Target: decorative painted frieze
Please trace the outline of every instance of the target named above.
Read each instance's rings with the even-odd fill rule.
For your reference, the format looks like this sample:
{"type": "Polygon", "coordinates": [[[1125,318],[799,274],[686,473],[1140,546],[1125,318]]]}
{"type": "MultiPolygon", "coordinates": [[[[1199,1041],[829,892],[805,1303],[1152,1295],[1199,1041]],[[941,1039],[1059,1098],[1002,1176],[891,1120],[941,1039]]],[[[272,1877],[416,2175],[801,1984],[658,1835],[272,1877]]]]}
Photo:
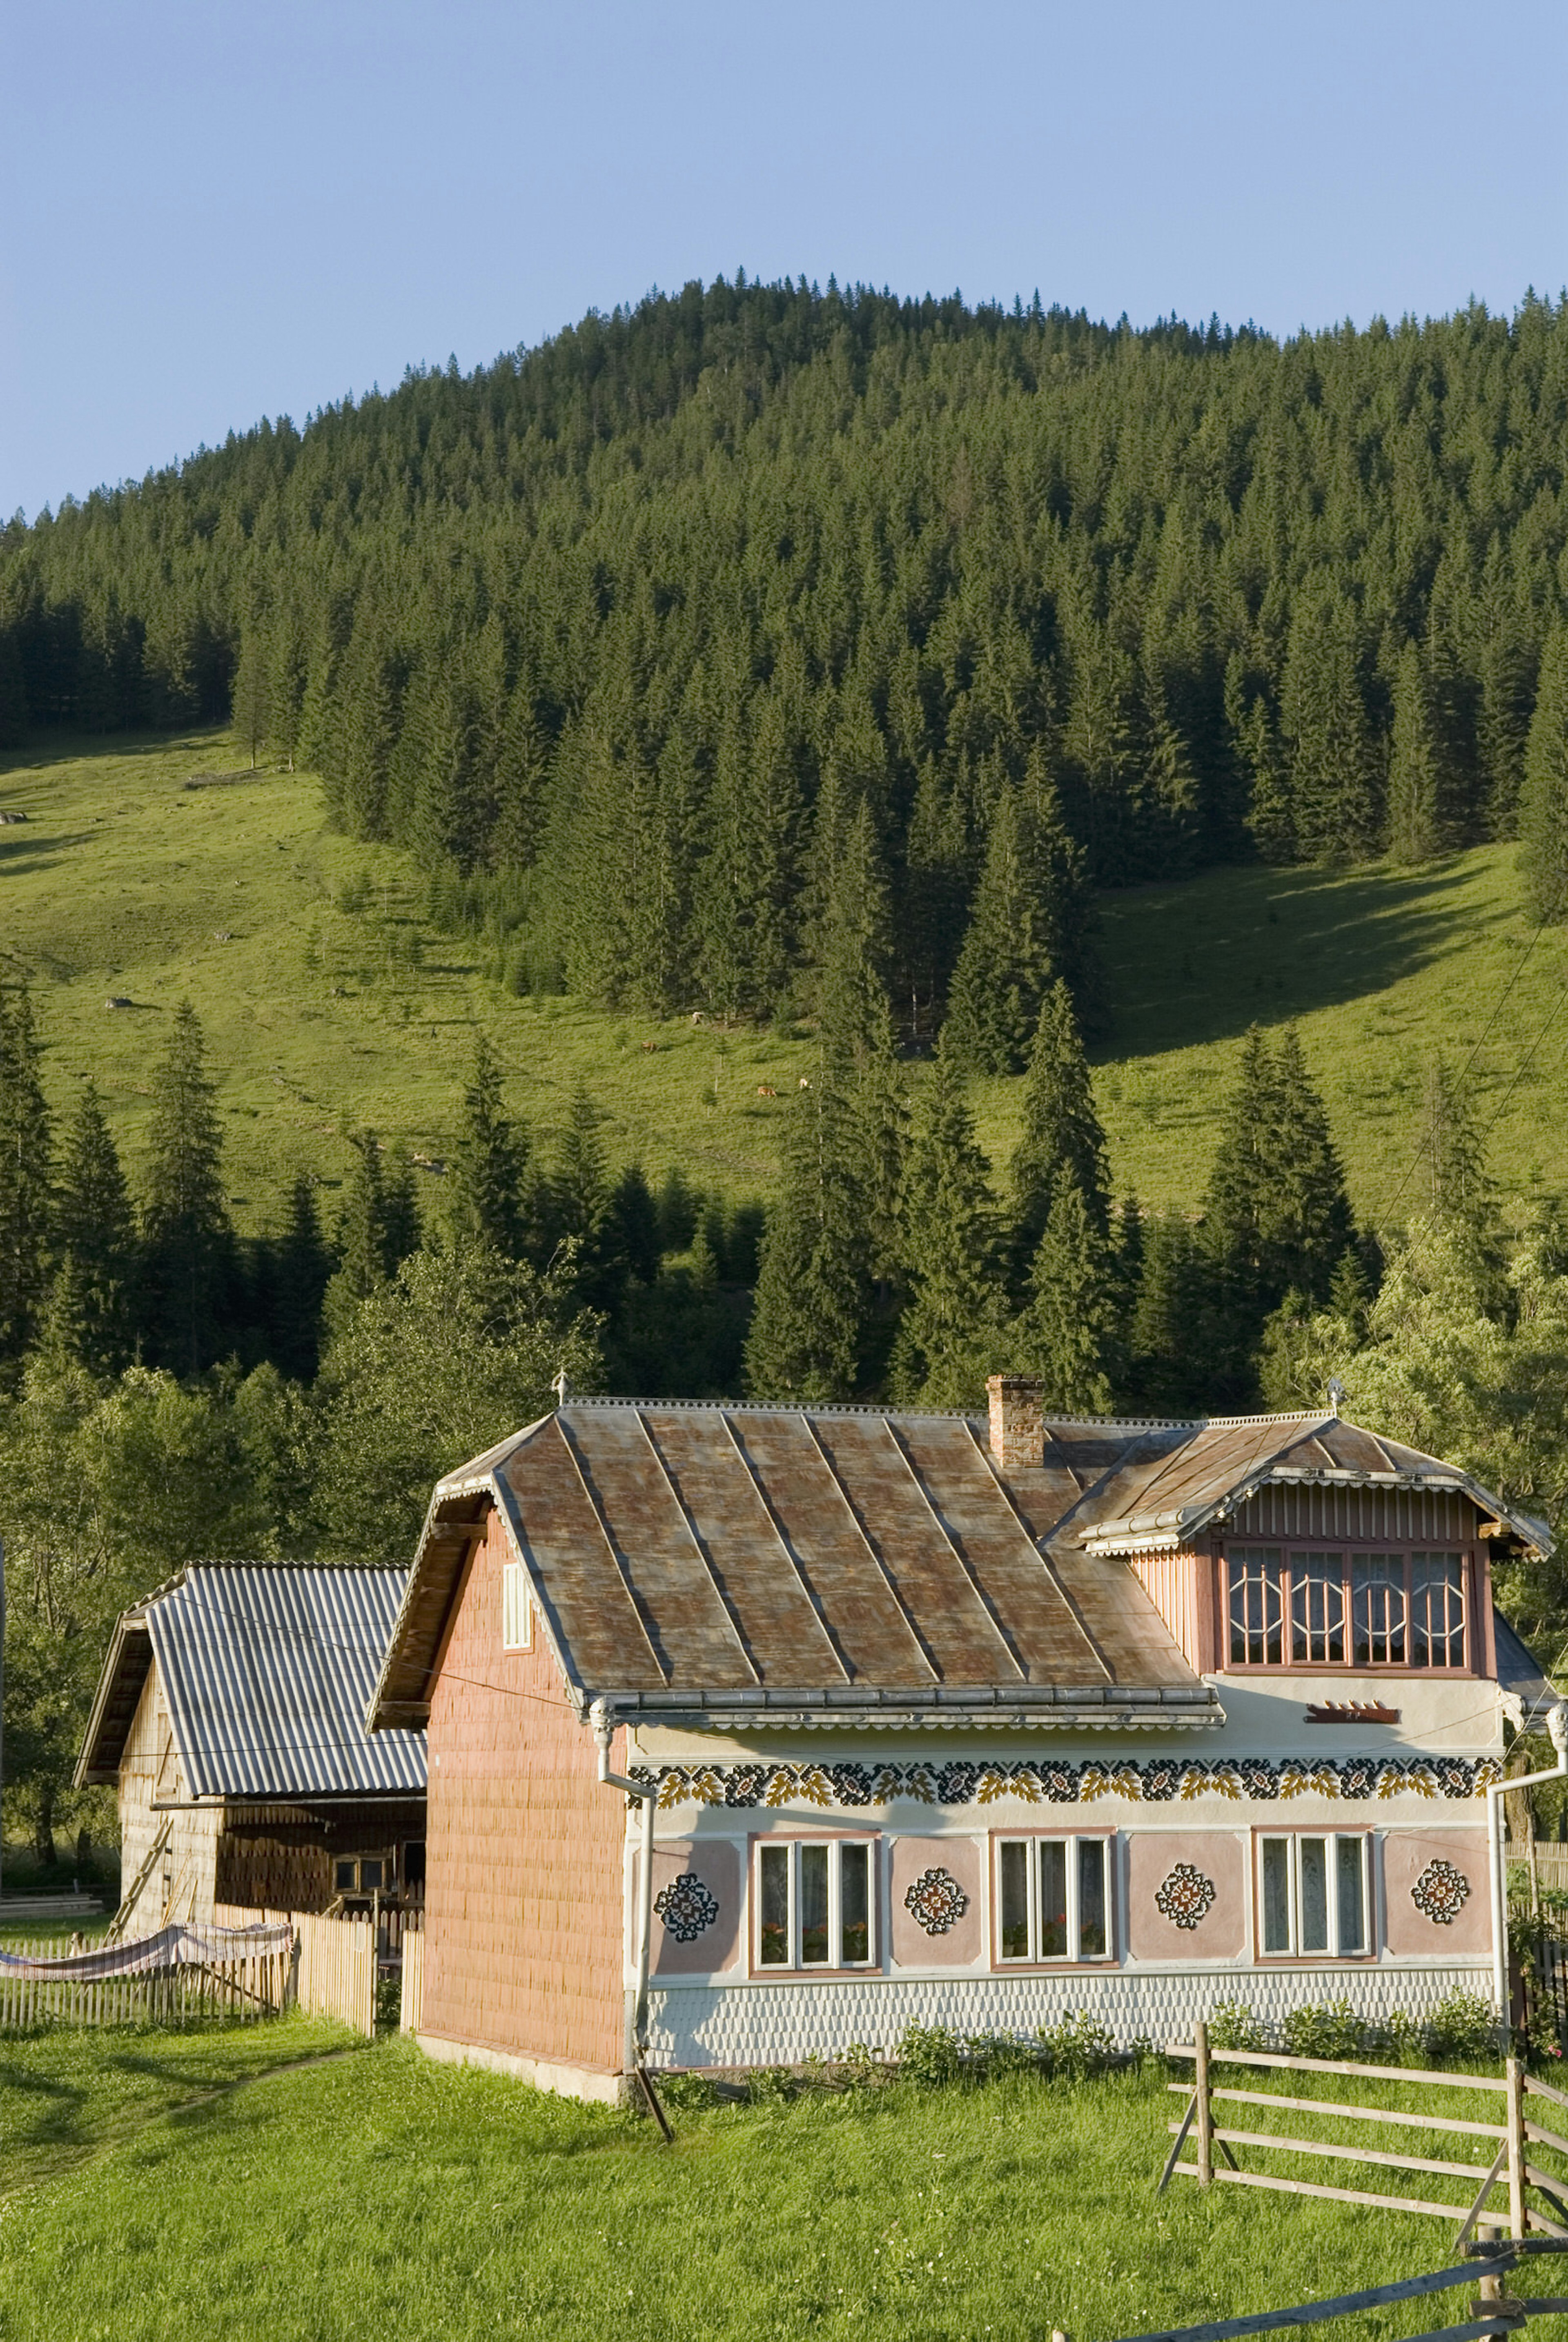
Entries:
{"type": "Polygon", "coordinates": [[[657,1785],[659,1807],[665,1811],[686,1804],[755,1810],[802,1805],[857,1810],[904,1800],[941,1807],[986,1806],[1007,1798],[1031,1805],[1092,1804],[1109,1797],[1149,1805],[1214,1797],[1261,1804],[1310,1796],[1352,1801],[1413,1795],[1432,1799],[1470,1800],[1503,1777],[1492,1759],[1380,1756],[1333,1759],[1133,1759],[1074,1763],[1030,1758],[1005,1763],[962,1759],[934,1762],[726,1763],[631,1767],[631,1777],[657,1785]]]}

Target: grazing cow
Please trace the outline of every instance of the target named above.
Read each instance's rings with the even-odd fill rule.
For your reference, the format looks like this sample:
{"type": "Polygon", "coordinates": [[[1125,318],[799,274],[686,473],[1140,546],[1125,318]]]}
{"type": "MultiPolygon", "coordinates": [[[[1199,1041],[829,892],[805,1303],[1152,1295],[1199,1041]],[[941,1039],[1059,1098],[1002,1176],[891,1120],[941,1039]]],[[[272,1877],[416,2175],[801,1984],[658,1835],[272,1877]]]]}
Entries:
{"type": "Polygon", "coordinates": [[[811,1086],[810,1077],[804,1076],[799,1077],[798,1087],[803,1090],[807,1089],[811,1086]]]}
{"type": "Polygon", "coordinates": [[[654,1053],[657,1051],[659,1045],[654,1039],[644,1039],[640,1046],[644,1053],[654,1053]]]}
{"type": "Polygon", "coordinates": [[[758,1085],[756,1094],[759,1097],[773,1098],[777,1096],[778,1093],[774,1087],[765,1085],[758,1085]]]}

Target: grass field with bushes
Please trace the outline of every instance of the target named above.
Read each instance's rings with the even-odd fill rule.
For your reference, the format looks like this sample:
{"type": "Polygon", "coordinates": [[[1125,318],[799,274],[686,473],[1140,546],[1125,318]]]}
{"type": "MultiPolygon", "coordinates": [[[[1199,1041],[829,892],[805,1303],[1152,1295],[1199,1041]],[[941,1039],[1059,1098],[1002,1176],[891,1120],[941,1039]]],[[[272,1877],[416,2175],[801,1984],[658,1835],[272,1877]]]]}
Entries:
{"type": "MultiPolygon", "coordinates": [[[[318,2342],[368,2342],[385,2334],[546,2337],[553,2342],[777,2342],[801,2336],[886,2342],[1022,2342],[1059,2329],[1087,2342],[1291,2304],[1445,2265],[1452,2232],[1433,2219],[1180,2181],[1155,2196],[1176,2097],[1159,2061],[1077,2082],[1010,2074],[983,2086],[779,2089],[705,2108],[677,2089],[675,2147],[666,2149],[647,2120],[549,2097],[503,2078],[433,2065],[399,2039],[194,2104],[195,2089],[323,2047],[322,2028],[292,2020],[204,2037],[52,2036],[9,2046],[0,2070],[0,2335],[7,2342],[85,2342],[112,2332],[124,2342],[218,2331],[234,2342],[303,2334],[318,2342]]],[[[1408,2304],[1321,2330],[1374,2342],[1450,2318],[1408,2304]]],[[[1493,2100],[1444,2088],[1453,2114],[1493,2118],[1493,2100]]],[[[1357,2085],[1366,2102],[1417,2105],[1409,2085],[1357,2085]]],[[[1551,2264],[1524,2273],[1523,2290],[1552,2291],[1551,2264]]]]}
{"type": "MultiPolygon", "coordinates": [[[[421,874],[402,852],[355,844],[328,828],[313,776],[245,770],[226,734],[54,743],[0,757],[0,809],[27,817],[0,830],[1,948],[34,979],[57,1105],[84,1074],[96,1076],[135,1176],[148,1116],[148,1071],[176,1002],[188,996],[203,1020],[218,1088],[235,1217],[243,1229],[263,1224],[298,1167],[335,1183],[350,1159],[345,1131],[365,1124],[438,1160],[451,1136],[455,1092],[478,1029],[487,1034],[508,1076],[510,1101],[547,1146],[579,1080],[599,1099],[614,1158],[640,1156],[655,1179],[671,1163],[733,1197],[767,1194],[775,1176],[782,1116],[814,1050],[805,1026],[760,1030],[603,1013],[569,997],[516,997],[489,973],[486,945],[433,926],[421,874]]],[[[1374,1220],[1410,1206],[1420,1178],[1402,1186],[1419,1137],[1427,1065],[1437,1047],[1461,1064],[1480,1043],[1472,1075],[1503,1188],[1524,1202],[1561,1183],[1559,1129],[1568,1100],[1568,937],[1553,929],[1534,939],[1519,908],[1512,847],[1480,848],[1423,871],[1232,868],[1102,898],[1112,1018],[1093,1053],[1118,1186],[1134,1185],[1147,1206],[1194,1206],[1213,1156],[1213,1120],[1248,1023],[1300,1019],[1311,1066],[1325,1089],[1358,1212],[1374,1220]]],[[[1019,1083],[986,1080],[974,1088],[983,1141],[1000,1165],[1015,1138],[1019,1083]]]]}

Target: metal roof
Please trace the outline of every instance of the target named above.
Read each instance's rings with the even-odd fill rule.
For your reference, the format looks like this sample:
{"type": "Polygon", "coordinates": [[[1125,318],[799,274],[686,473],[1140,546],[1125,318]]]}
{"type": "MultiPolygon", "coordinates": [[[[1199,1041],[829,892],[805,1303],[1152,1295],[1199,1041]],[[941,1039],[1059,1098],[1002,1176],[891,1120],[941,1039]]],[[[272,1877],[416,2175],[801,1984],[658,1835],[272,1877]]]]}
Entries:
{"type": "Polygon", "coordinates": [[[1193,1671],[1122,1555],[1190,1541],[1271,1478],[1457,1489],[1539,1546],[1545,1532],[1502,1506],[1456,1468],[1329,1416],[1298,1414],[1193,1422],[1046,1421],[1038,1465],[1001,1472],[983,1426],[970,1417],[847,1407],[574,1399],[438,1483],[371,1708],[375,1729],[424,1721],[439,1649],[470,1552],[496,1506],[528,1575],[544,1630],[578,1712],[602,1698],[619,1715],[741,1731],[764,1725],[884,1730],[982,1725],[1166,1729],[1223,1721],[1218,1697],[1193,1671]]]}
{"type": "Polygon", "coordinates": [[[378,1726],[424,1719],[433,1665],[468,1549],[495,1504],[529,1572],[538,1613],[574,1699],[730,1728],[810,1714],[825,1726],[905,1729],[942,1722],[1197,1725],[1222,1720],[1216,1698],[1194,1676],[1154,1606],[1118,1566],[1091,1558],[1055,1531],[1091,1478],[1148,1436],[1146,1426],[1064,1434],[1068,1464],[1003,1479],[979,1426],[967,1417],[852,1408],[574,1401],[439,1483],[372,1713],[378,1726]]]}
{"type": "Polygon", "coordinates": [[[262,1798],[423,1794],[426,1779],[424,1735],[415,1728],[367,1736],[364,1716],[410,1573],[406,1568],[212,1564],[195,1566],[120,1620],[104,1672],[78,1769],[78,1780],[114,1779],[150,1656],[155,1657],[185,1782],[191,1796],[262,1798]]]}

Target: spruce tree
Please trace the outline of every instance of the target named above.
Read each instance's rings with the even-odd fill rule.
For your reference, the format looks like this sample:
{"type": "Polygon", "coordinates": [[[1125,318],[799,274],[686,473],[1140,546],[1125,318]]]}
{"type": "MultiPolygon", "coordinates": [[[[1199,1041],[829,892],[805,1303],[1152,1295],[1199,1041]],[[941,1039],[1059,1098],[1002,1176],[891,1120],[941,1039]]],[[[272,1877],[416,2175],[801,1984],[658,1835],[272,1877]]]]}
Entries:
{"type": "Polygon", "coordinates": [[[986,1376],[995,1369],[1005,1337],[997,1211],[985,1160],[978,1146],[959,1065],[944,1030],[920,1106],[910,1149],[904,1190],[905,1269],[908,1296],[894,1346],[891,1376],[899,1399],[940,1406],[972,1407],[983,1403],[986,1376]]]}
{"type": "Polygon", "coordinates": [[[231,690],[231,721],[237,746],[247,755],[251,770],[256,767],[260,752],[269,736],[271,678],[269,639],[263,621],[254,612],[242,633],[231,690]]]}
{"type": "Polygon", "coordinates": [[[827,1401],[853,1397],[858,1385],[863,1341],[871,1306],[870,1266],[854,1156],[854,1124],[849,1102],[828,1069],[794,1099],[786,1122],[780,1189],[766,1216],[753,1317],[744,1354],[747,1387],[755,1396],[827,1401]]]}
{"type": "Polygon", "coordinates": [[[201,1026],[188,1000],[176,1009],[166,1048],[153,1077],[153,1108],[142,1226],[145,1285],[153,1336],[160,1361],[179,1374],[195,1376],[223,1355],[226,1341],[235,1266],[234,1236],[223,1188],[221,1136],[214,1104],[215,1087],[205,1072],[201,1026]]]}
{"type": "Polygon", "coordinates": [[[51,1122],[40,1079],[41,1051],[29,993],[24,982],[0,986],[0,1373],[15,1368],[38,1331],[49,1280],[53,1217],[51,1122]]]}
{"type": "Polygon", "coordinates": [[[1282,688],[1282,730],[1291,762],[1293,835],[1296,851],[1307,858],[1339,863],[1363,857],[1374,848],[1380,826],[1376,759],[1361,670],[1362,640],[1357,609],[1348,596],[1333,588],[1303,597],[1293,621],[1282,688]]]}
{"type": "Polygon", "coordinates": [[[1080,997],[1088,989],[1087,894],[1082,856],[1067,838],[1050,790],[1004,786],[993,814],[984,862],[951,989],[944,1035],[964,1065],[997,1074],[1020,1072],[1028,1059],[1045,994],[1059,977],[1080,997]]]}
{"type": "Polygon", "coordinates": [[[364,1131],[352,1138],[353,1158],[339,1212],[334,1246],[335,1266],[324,1296],[324,1317],[334,1333],[341,1333],[356,1306],[379,1289],[393,1274],[380,1144],[374,1131],[364,1131]]]}
{"type": "Polygon", "coordinates": [[[315,1380],[322,1336],[324,1302],[334,1262],[322,1235],[314,1179],[302,1170],[291,1184],[283,1229],[271,1246],[272,1301],[268,1331],[270,1355],[280,1371],[294,1380],[305,1385],[315,1380]]]}
{"type": "Polygon", "coordinates": [[[1031,1263],[1028,1304],[1014,1331],[1013,1347],[1021,1370],[1039,1377],[1045,1411],[1064,1416],[1102,1416],[1110,1410],[1111,1386],[1107,1370],[1114,1355],[1118,1316],[1115,1266],[1104,1231],[1097,1223],[1071,1165],[1064,1166],[1053,1187],[1048,1218],[1031,1263]]]}
{"type": "Polygon", "coordinates": [[[1042,1006],[1023,1096],[1023,1129],[1011,1167],[1014,1202],[1017,1256],[1025,1270],[1044,1234],[1056,1187],[1064,1176],[1073,1179],[1101,1238],[1108,1236],[1110,1217],[1109,1173],[1104,1133],[1095,1108],[1090,1076],[1071,996],[1064,982],[1055,982],[1042,1006]]]}
{"type": "Polygon", "coordinates": [[[1393,860],[1411,866],[1430,861],[1446,846],[1441,745],[1425,661],[1418,645],[1408,642],[1401,654],[1396,676],[1388,783],[1389,850],[1393,860]]]}
{"type": "Polygon", "coordinates": [[[1440,1054],[1428,1067],[1424,1137],[1429,1214],[1457,1239],[1459,1250],[1471,1276],[1478,1306],[1488,1315],[1501,1316],[1507,1306],[1504,1235],[1494,1182],[1491,1175],[1472,1096],[1440,1054]]]}
{"type": "Polygon", "coordinates": [[[1568,916],[1568,626],[1560,621],[1552,629],[1542,661],[1534,711],[1524,751],[1523,784],[1519,802],[1520,866],[1528,914],[1537,921],[1557,923],[1568,916]]]}
{"type": "Polygon", "coordinates": [[[413,1163],[406,1146],[399,1144],[389,1148],[382,1170],[382,1204],[385,1255],[388,1277],[394,1276],[400,1266],[422,1247],[423,1238],[422,1216],[417,1197],[413,1163]]]}
{"type": "Polygon", "coordinates": [[[1128,1376],[1134,1409],[1155,1415],[1183,1416],[1208,1405],[1207,1366],[1199,1334],[1211,1271],[1194,1227],[1178,1214],[1156,1214],[1144,1223],[1142,1271],[1132,1324],[1128,1376]]]}
{"type": "Polygon", "coordinates": [[[818,1016],[830,1046],[847,1054],[853,1063],[862,1065],[891,1046],[891,1016],[886,983],[891,955],[888,896],[871,807],[864,798],[845,826],[827,884],[825,905],[820,923],[816,996],[818,1016]]]}
{"type": "Polygon", "coordinates": [[[459,1132],[448,1163],[448,1192],[451,1223],[458,1239],[480,1244],[505,1258],[519,1259],[524,1256],[527,1229],[526,1194],[528,1146],[525,1134],[505,1113],[499,1070],[484,1035],[476,1039],[472,1072],[464,1089],[459,1132]]]}
{"type": "Polygon", "coordinates": [[[63,1139],[56,1203],[55,1242],[60,1263],[55,1314],[57,1336],[94,1375],[113,1376],[129,1363],[135,1348],[138,1245],[135,1214],[120,1160],[93,1082],[83,1084],[63,1139]]]}

